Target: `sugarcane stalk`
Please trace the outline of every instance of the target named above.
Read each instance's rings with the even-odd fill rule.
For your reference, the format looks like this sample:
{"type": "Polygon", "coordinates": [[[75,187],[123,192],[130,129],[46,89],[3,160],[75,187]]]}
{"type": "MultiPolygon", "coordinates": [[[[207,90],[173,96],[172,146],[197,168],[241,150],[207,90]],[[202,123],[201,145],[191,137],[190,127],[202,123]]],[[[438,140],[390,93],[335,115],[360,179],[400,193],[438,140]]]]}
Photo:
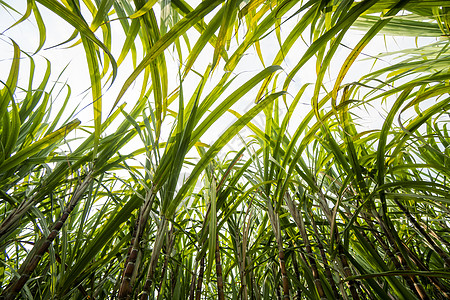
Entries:
{"type": "Polygon", "coordinates": [[[196,290],[195,300],[200,300],[201,296],[202,285],[203,281],[204,273],[205,261],[205,257],[203,256],[200,261],[200,266],[196,290]]]}
{"type": "Polygon", "coordinates": [[[289,292],[289,283],[287,275],[285,260],[285,256],[283,247],[279,247],[279,252],[280,270],[282,275],[283,291],[283,299],[290,299],[289,292]]]}
{"type": "MultiPolygon", "coordinates": [[[[280,287],[277,283],[275,286],[275,287],[277,299],[280,300],[282,299],[281,294],[280,287]]],[[[274,273],[278,271],[275,269],[275,265],[273,265],[274,273]]]]}
{"type": "Polygon", "coordinates": [[[158,290],[158,295],[157,299],[159,299],[161,295],[161,290],[163,286],[165,279],[165,275],[167,271],[168,265],[169,255],[170,255],[173,244],[173,224],[168,234],[166,245],[164,252],[164,262],[160,278],[161,278],[158,290]]]}
{"type": "MultiPolygon", "coordinates": [[[[342,264],[344,272],[344,274],[347,278],[353,275],[352,274],[352,273],[346,257],[344,251],[343,246],[339,243],[338,248],[338,249],[340,260],[342,264]]],[[[353,300],[359,300],[360,298],[355,286],[355,281],[353,280],[349,280],[348,283],[349,287],[353,300]]]]}
{"type": "MultiPolygon", "coordinates": [[[[241,253],[237,253],[240,254],[241,260],[241,265],[240,269],[241,273],[242,291],[242,299],[248,299],[247,273],[246,271],[247,267],[246,258],[247,254],[248,238],[251,219],[252,215],[252,211],[250,209],[252,205],[253,201],[253,196],[247,208],[246,214],[244,218],[244,225],[242,239],[242,246],[241,253]],[[246,218],[247,219],[248,216],[248,220],[246,225],[245,223],[246,218]]],[[[239,251],[239,246],[238,249],[239,251]]]]}
{"type": "Polygon", "coordinates": [[[136,266],[135,266],[137,257],[140,250],[139,246],[147,223],[149,212],[150,212],[154,197],[154,193],[147,193],[144,202],[142,206],[137,220],[136,221],[135,229],[133,233],[133,237],[129,248],[127,257],[124,268],[121,282],[118,294],[118,299],[121,300],[128,299],[132,291],[132,278],[135,271],[136,266]]]}
{"type": "MultiPolygon", "coordinates": [[[[295,253],[292,256],[293,267],[294,269],[294,273],[298,281],[300,282],[300,274],[298,265],[295,253]]],[[[297,285],[297,289],[295,297],[294,295],[294,300],[300,300],[301,298],[302,292],[299,285],[298,287],[297,285]]]]}
{"type": "Polygon", "coordinates": [[[139,241],[140,239],[135,237],[132,241],[132,244],[128,256],[126,260],[121,282],[118,294],[118,300],[127,299],[132,290],[131,283],[131,279],[134,269],[139,250],[138,247],[139,241]]]}
{"type": "Polygon", "coordinates": [[[279,223],[279,218],[278,214],[274,211],[272,203],[269,198],[266,198],[266,202],[268,209],[268,214],[276,240],[278,248],[278,256],[279,260],[280,272],[282,276],[283,298],[286,299],[290,299],[289,292],[289,282],[286,269],[285,262],[285,258],[284,251],[282,243],[281,230],[279,223]]]}
{"type": "Polygon", "coordinates": [[[195,286],[197,279],[196,273],[197,271],[198,263],[199,262],[195,261],[195,265],[192,273],[192,277],[190,286],[189,299],[190,300],[194,300],[195,294],[195,286]]]}
{"type": "Polygon", "coordinates": [[[164,216],[161,217],[160,225],[158,229],[151,257],[147,274],[146,279],[144,285],[140,294],[140,300],[147,300],[149,294],[157,264],[160,255],[167,229],[168,222],[164,216]]]}
{"type": "Polygon", "coordinates": [[[225,299],[224,292],[224,286],[221,261],[220,254],[220,253],[219,237],[217,233],[216,241],[216,245],[215,258],[216,264],[217,282],[218,298],[219,300],[223,300],[225,299]]]}
{"type": "MultiPolygon", "coordinates": [[[[254,299],[259,300],[261,299],[261,294],[258,288],[254,274],[253,269],[253,267],[250,267],[249,276],[250,274],[250,284],[251,282],[250,289],[251,295],[250,299],[254,299]]],[[[249,266],[253,266],[253,263],[251,257],[249,257],[245,260],[247,260],[247,265],[249,266]]]]}
{"type": "MultiPolygon", "coordinates": [[[[330,233],[335,237],[337,244],[338,256],[343,269],[344,276],[348,277],[352,276],[352,273],[346,257],[345,254],[344,248],[341,243],[340,241],[340,237],[339,232],[338,232],[336,227],[334,228],[335,232],[330,233]]],[[[358,291],[356,289],[356,281],[354,280],[348,280],[347,283],[351,293],[353,300],[358,300],[360,299],[358,291]]],[[[346,297],[344,293],[343,292],[344,298],[346,297]]]]}
{"type": "Polygon", "coordinates": [[[308,236],[304,227],[303,221],[300,217],[302,229],[301,233],[303,241],[305,245],[305,248],[314,279],[314,283],[319,296],[321,300],[326,298],[320,278],[319,273],[312,249],[308,236]]]}

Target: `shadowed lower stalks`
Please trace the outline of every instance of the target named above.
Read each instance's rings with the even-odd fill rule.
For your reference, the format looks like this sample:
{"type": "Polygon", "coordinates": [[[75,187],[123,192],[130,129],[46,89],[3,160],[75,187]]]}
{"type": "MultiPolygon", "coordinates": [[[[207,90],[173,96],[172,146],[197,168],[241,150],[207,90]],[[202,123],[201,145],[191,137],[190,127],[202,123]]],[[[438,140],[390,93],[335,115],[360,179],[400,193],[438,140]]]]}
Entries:
{"type": "Polygon", "coordinates": [[[332,275],[323,245],[320,239],[319,233],[316,222],[313,215],[311,211],[309,211],[310,219],[316,238],[317,245],[319,249],[322,260],[323,265],[325,272],[325,274],[328,280],[330,285],[333,292],[333,295],[335,299],[341,299],[332,275]]]}
{"type": "Polygon", "coordinates": [[[436,253],[440,256],[444,263],[444,268],[449,268],[450,266],[450,258],[435,242],[425,230],[416,220],[411,214],[406,207],[402,204],[396,199],[394,199],[394,201],[400,209],[406,216],[408,219],[413,225],[421,234],[429,244],[436,253]]]}
{"type": "MultiPolygon", "coordinates": [[[[293,264],[294,274],[298,282],[300,282],[300,275],[299,268],[296,256],[294,253],[292,256],[292,260],[293,264]]],[[[302,292],[299,284],[297,287],[296,285],[297,290],[296,291],[296,295],[294,296],[294,300],[300,300],[301,298],[302,292]]]]}
{"type": "Polygon", "coordinates": [[[216,265],[217,281],[218,299],[221,300],[225,300],[224,291],[224,284],[222,271],[222,267],[220,255],[220,252],[219,237],[217,233],[216,242],[216,246],[215,257],[216,265]]]}
{"type": "Polygon", "coordinates": [[[136,265],[135,265],[138,254],[140,250],[139,246],[146,226],[153,201],[154,197],[154,193],[147,193],[147,196],[142,207],[137,220],[136,221],[135,229],[132,235],[133,235],[128,252],[128,255],[125,264],[122,277],[121,283],[118,294],[118,299],[122,300],[129,298],[132,291],[132,276],[136,269],[136,265]]]}
{"type": "Polygon", "coordinates": [[[50,233],[46,238],[35,244],[35,245],[27,258],[19,270],[19,278],[11,281],[7,288],[1,293],[0,298],[8,300],[15,299],[22,289],[39,263],[43,256],[59,233],[64,224],[75,207],[85,194],[86,190],[91,183],[93,179],[91,176],[93,172],[89,172],[84,179],[83,182],[78,185],[68,205],[61,215],[58,221],[55,222],[53,226],[49,229],[50,233]]]}
{"type": "Polygon", "coordinates": [[[305,225],[301,214],[301,210],[296,207],[295,203],[289,194],[287,192],[284,198],[288,208],[293,218],[302,237],[303,243],[305,244],[305,248],[314,279],[314,283],[320,299],[326,299],[322,284],[320,280],[319,273],[313,254],[310,242],[308,237],[306,231],[305,225]]]}
{"type": "MultiPolygon", "coordinates": [[[[163,248],[164,257],[164,261],[161,273],[159,285],[158,290],[158,295],[157,299],[161,299],[160,298],[162,294],[161,293],[165,279],[168,267],[169,257],[170,259],[170,254],[172,251],[173,244],[174,240],[174,233],[173,223],[168,233],[164,249],[163,248]]],[[[173,287],[172,290],[173,292],[173,287]]]]}
{"type": "MultiPolygon", "coordinates": [[[[367,219],[366,220],[372,230],[372,234],[375,238],[375,239],[380,245],[384,251],[387,256],[394,265],[397,270],[408,270],[407,266],[401,264],[398,259],[394,255],[388,246],[378,233],[375,228],[373,224],[374,223],[367,219]]],[[[416,291],[416,294],[422,299],[429,299],[423,292],[423,288],[421,284],[417,280],[414,276],[405,277],[406,282],[412,291],[416,291]]],[[[362,237],[366,240],[367,243],[370,243],[369,239],[366,233],[363,230],[361,233],[362,237]]],[[[359,225],[358,221],[355,221],[355,224],[359,225]]]]}
{"type": "Polygon", "coordinates": [[[150,291],[153,281],[154,275],[156,268],[157,264],[165,238],[168,225],[168,222],[164,216],[161,217],[160,225],[157,232],[155,241],[154,246],[151,257],[145,282],[139,297],[140,300],[147,300],[149,296],[150,291]]]}
{"type": "MultiPolygon", "coordinates": [[[[338,246],[338,251],[340,260],[342,264],[345,276],[348,277],[352,276],[352,273],[349,265],[347,259],[346,255],[345,255],[343,246],[340,243],[338,246]]],[[[356,281],[354,280],[349,280],[348,283],[349,288],[353,299],[356,300],[360,299],[359,294],[356,288],[356,281]]]]}
{"type": "Polygon", "coordinates": [[[281,230],[279,222],[279,218],[278,214],[274,211],[272,206],[271,201],[267,201],[269,217],[272,225],[272,229],[274,232],[277,244],[279,264],[281,275],[282,281],[283,295],[283,299],[290,299],[289,284],[289,280],[287,274],[285,257],[281,234],[281,230]]]}
{"type": "Polygon", "coordinates": [[[198,278],[195,293],[195,300],[200,300],[202,292],[202,285],[204,277],[205,261],[205,257],[203,256],[200,261],[200,265],[198,278]]]}

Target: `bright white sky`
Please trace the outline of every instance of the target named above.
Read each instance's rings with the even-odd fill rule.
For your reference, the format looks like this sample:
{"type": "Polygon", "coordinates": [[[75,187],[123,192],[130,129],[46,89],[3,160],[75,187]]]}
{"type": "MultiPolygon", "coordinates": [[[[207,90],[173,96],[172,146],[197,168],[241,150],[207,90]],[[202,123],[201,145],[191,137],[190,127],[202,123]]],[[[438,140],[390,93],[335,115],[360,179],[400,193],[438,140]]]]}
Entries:
{"type": "MultiPolygon", "coordinates": [[[[35,87],[44,73],[46,63],[44,57],[50,59],[52,64],[52,81],[56,79],[62,69],[67,65],[67,69],[61,77],[60,82],[67,81],[72,89],[72,96],[70,102],[72,109],[78,106],[76,117],[80,119],[84,125],[88,124],[92,118],[92,100],[88,89],[90,85],[88,71],[82,46],[78,45],[68,49],[73,43],[61,47],[42,50],[35,56],[36,70],[35,87]]],[[[0,8],[0,32],[4,33],[0,38],[0,79],[5,81],[9,71],[13,50],[9,38],[14,39],[25,52],[32,54],[37,47],[39,38],[37,27],[32,17],[23,23],[5,32],[4,31],[21,17],[0,8]]],[[[45,23],[47,27],[47,39],[45,48],[65,41],[72,33],[72,27],[38,4],[45,23]]],[[[379,37],[374,40],[363,52],[369,55],[375,55],[386,51],[386,44],[391,51],[414,46],[416,41],[412,38],[387,38],[379,37]]],[[[131,54],[119,69],[119,75],[112,87],[103,91],[104,118],[110,109],[122,84],[132,71],[131,54]]],[[[264,68],[252,48],[239,65],[235,72],[240,74],[234,85],[234,87],[247,80],[264,68]]],[[[307,82],[312,82],[315,77],[314,62],[311,61],[298,73],[290,87],[290,91],[295,94],[299,87],[307,82]]],[[[169,93],[178,86],[178,67],[177,56],[173,56],[170,51],[166,51],[166,60],[169,67],[169,93]]],[[[270,64],[278,49],[278,43],[273,35],[261,41],[261,48],[265,57],[266,66],[270,64]]],[[[373,61],[363,61],[353,66],[346,78],[346,82],[355,81],[370,70],[373,65],[373,61]]],[[[350,51],[342,47],[337,54],[325,83],[330,87],[342,63],[350,51]]],[[[284,67],[293,67],[297,62],[300,56],[306,49],[305,45],[299,42],[291,49],[296,49],[287,56],[284,63],[284,67]]],[[[203,57],[197,60],[193,68],[203,74],[207,64],[212,60],[212,47],[208,45],[202,53],[203,57]]],[[[294,129],[300,121],[303,114],[309,110],[311,89],[305,95],[299,106],[298,117],[293,118],[290,128],[294,129]]],[[[184,83],[185,102],[189,99],[199,80],[198,76],[192,72],[184,83]]],[[[248,93],[247,97],[239,102],[233,109],[243,112],[249,109],[254,103],[254,93],[248,93]]],[[[139,82],[134,89],[130,88],[122,100],[128,103],[128,111],[141,90],[139,82]]],[[[361,125],[372,127],[376,124],[380,127],[380,116],[373,111],[361,120],[361,125]]],[[[227,116],[221,124],[222,129],[211,128],[207,138],[204,142],[212,142],[217,135],[217,130],[224,131],[224,124],[231,124],[235,117],[227,116]]],[[[113,36],[113,54],[118,58],[124,38],[123,34],[113,36]]],[[[24,59],[21,66],[20,77],[21,86],[26,86],[29,74],[27,69],[28,61],[24,59]]],[[[223,63],[215,70],[215,77],[208,82],[204,95],[211,89],[220,78],[223,67],[223,63]]],[[[344,40],[343,44],[351,47],[357,43],[362,34],[355,32],[344,40]]],[[[22,13],[26,11],[26,1],[6,1],[22,13]]],[[[110,24],[117,27],[114,34],[123,32],[118,20],[110,24]]],[[[264,117],[254,119],[254,123],[263,126],[264,117]]],[[[198,33],[191,29],[187,35],[197,37],[198,33]]],[[[244,30],[240,30],[238,38],[243,39],[245,34],[244,30]]],[[[59,98],[52,100],[63,101],[66,89],[59,98]]],[[[281,32],[283,36],[287,36],[287,25],[281,32]]],[[[236,49],[236,43],[233,39],[230,50],[236,49]]],[[[290,22],[295,23],[298,18],[293,18],[290,22]]],[[[385,66],[381,63],[376,63],[378,67],[385,66]]],[[[228,90],[228,94],[233,91],[233,86],[228,90]]],[[[430,40],[419,40],[419,42],[430,40]]]]}

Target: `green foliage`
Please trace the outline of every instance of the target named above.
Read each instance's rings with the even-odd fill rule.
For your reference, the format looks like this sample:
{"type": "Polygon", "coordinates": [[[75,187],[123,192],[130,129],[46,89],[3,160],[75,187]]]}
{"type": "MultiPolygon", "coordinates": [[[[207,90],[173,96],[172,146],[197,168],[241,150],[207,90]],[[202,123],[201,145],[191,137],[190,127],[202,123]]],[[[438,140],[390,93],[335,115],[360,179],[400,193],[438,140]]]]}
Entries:
{"type": "Polygon", "coordinates": [[[69,1],[27,0],[22,13],[16,5],[0,1],[1,14],[14,16],[11,24],[3,24],[2,43],[13,51],[2,59],[11,63],[1,79],[0,109],[0,299],[213,299],[450,299],[450,185],[450,135],[448,129],[450,101],[450,4],[446,1],[401,0],[321,1],[208,0],[191,4],[182,0],[142,1],[97,0],[69,1]],[[70,79],[64,84],[48,51],[51,47],[67,53],[73,48],[84,54],[90,85],[91,109],[86,120],[74,103],[70,79]],[[49,44],[51,26],[49,13],[73,30],[58,46],[49,44]],[[25,28],[27,23],[35,24],[37,46],[30,51],[15,30],[25,28]],[[390,35],[401,41],[395,51],[386,50],[393,45],[390,35]],[[367,117],[375,120],[367,127],[367,117]]]}

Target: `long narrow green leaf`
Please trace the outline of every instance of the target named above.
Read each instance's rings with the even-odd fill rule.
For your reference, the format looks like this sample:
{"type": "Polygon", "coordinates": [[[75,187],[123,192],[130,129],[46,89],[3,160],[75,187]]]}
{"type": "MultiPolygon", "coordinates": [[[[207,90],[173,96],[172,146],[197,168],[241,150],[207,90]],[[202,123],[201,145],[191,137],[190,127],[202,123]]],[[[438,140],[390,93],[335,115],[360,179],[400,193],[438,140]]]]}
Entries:
{"type": "Polygon", "coordinates": [[[96,55],[96,51],[94,45],[90,40],[86,39],[82,36],[83,43],[85,50],[89,71],[91,84],[93,104],[94,118],[94,156],[96,156],[96,153],[99,143],[101,131],[102,103],[102,94],[100,72],[98,63],[96,55]]]}
{"type": "Polygon", "coordinates": [[[14,54],[10,70],[6,84],[4,88],[0,92],[0,120],[7,111],[7,108],[11,100],[17,85],[18,78],[19,74],[20,58],[20,49],[18,45],[13,41],[12,41],[14,48],[14,54]]]}

